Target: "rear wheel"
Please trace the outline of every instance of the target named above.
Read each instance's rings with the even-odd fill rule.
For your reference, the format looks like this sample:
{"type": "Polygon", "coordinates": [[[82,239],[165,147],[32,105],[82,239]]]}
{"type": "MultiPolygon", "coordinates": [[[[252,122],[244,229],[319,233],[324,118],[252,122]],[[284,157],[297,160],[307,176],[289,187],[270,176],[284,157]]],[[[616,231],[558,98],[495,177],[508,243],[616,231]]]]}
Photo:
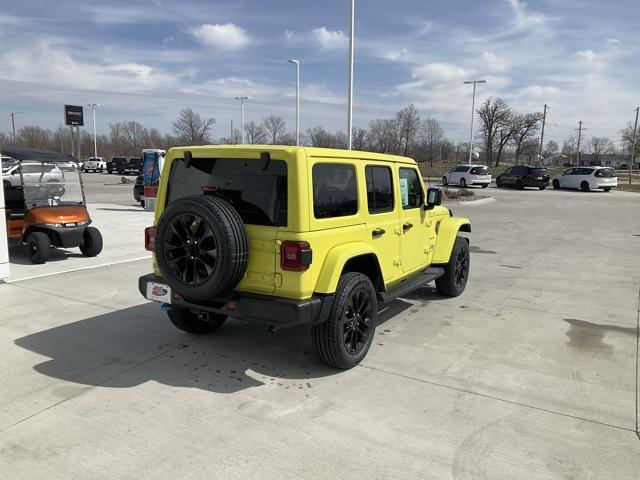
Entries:
{"type": "Polygon", "coordinates": [[[225,322],[227,317],[223,315],[209,313],[182,307],[173,306],[167,313],[169,318],[173,325],[179,329],[190,333],[201,334],[213,332],[221,327],[225,322]]]}
{"type": "Polygon", "coordinates": [[[584,192],[589,192],[590,190],[589,183],[586,181],[582,181],[580,185],[580,189],[584,192]]]}
{"type": "Polygon", "coordinates": [[[100,167],[99,170],[100,173],[103,173],[103,167],[100,167]]]}
{"type": "Polygon", "coordinates": [[[103,246],[103,240],[101,235],[98,229],[90,226],[84,229],[81,246],[80,244],[80,249],[83,254],[88,257],[94,257],[98,255],[101,251],[103,246]]]}
{"type": "Polygon", "coordinates": [[[324,362],[337,369],[349,369],[359,364],[365,357],[373,340],[377,319],[377,302],[375,290],[369,278],[361,273],[351,272],[342,276],[337,288],[333,306],[329,317],[324,323],[312,326],[312,339],[315,352],[324,362]]]}
{"type": "Polygon", "coordinates": [[[560,184],[558,180],[556,179],[554,179],[552,183],[554,189],[558,190],[559,188],[560,190],[560,184]]]}
{"type": "Polygon", "coordinates": [[[500,188],[503,186],[503,182],[502,182],[501,178],[497,178],[496,181],[496,185],[499,189],[500,188]]]}
{"type": "Polygon", "coordinates": [[[601,189],[605,192],[609,192],[611,189],[611,187],[604,187],[601,189]]]}
{"type": "Polygon", "coordinates": [[[465,179],[463,177],[460,181],[460,187],[465,188],[467,187],[467,183],[465,179]]]}
{"type": "Polygon", "coordinates": [[[482,184],[482,188],[486,188],[490,185],[487,184],[482,184]]]}
{"type": "Polygon", "coordinates": [[[523,181],[520,178],[516,183],[516,188],[521,190],[525,188],[524,185],[523,181]]]}
{"type": "Polygon", "coordinates": [[[538,187],[540,191],[541,190],[545,190],[546,189],[546,185],[542,185],[538,187]]]}
{"type": "Polygon", "coordinates": [[[49,257],[51,248],[51,243],[47,234],[42,232],[33,232],[28,236],[26,240],[30,261],[35,264],[42,264],[46,262],[49,257]]]}
{"type": "Polygon", "coordinates": [[[468,241],[465,238],[457,237],[454,244],[448,264],[445,267],[445,274],[436,280],[436,289],[440,294],[451,297],[456,297],[464,292],[468,278],[470,265],[470,254],[468,241]]]}

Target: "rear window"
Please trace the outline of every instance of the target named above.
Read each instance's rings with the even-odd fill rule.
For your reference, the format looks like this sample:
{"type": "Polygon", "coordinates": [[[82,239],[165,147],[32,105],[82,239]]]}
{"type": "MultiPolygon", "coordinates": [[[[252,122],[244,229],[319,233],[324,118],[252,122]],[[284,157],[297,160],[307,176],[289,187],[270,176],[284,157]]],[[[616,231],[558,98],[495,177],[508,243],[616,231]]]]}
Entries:
{"type": "Polygon", "coordinates": [[[596,170],[595,175],[597,177],[603,177],[608,178],[615,177],[615,172],[614,168],[604,168],[596,170]]]}
{"type": "Polygon", "coordinates": [[[471,168],[470,173],[474,175],[488,175],[489,173],[489,168],[486,166],[477,166],[479,167],[475,167],[471,168]]]}
{"type": "Polygon", "coordinates": [[[168,204],[187,196],[202,194],[202,186],[214,187],[215,193],[233,205],[245,224],[272,226],[286,226],[287,220],[287,166],[285,161],[273,159],[269,161],[228,158],[193,158],[189,167],[183,160],[176,160],[172,164],[168,188],[168,204]]]}
{"type": "Polygon", "coordinates": [[[549,174],[545,168],[543,168],[529,167],[529,174],[533,175],[542,176],[549,174]]]}
{"type": "Polygon", "coordinates": [[[352,215],[356,214],[358,209],[357,198],[356,171],[352,165],[336,164],[328,164],[322,163],[313,165],[312,175],[313,179],[313,201],[314,217],[318,219],[338,217],[352,215]]]}

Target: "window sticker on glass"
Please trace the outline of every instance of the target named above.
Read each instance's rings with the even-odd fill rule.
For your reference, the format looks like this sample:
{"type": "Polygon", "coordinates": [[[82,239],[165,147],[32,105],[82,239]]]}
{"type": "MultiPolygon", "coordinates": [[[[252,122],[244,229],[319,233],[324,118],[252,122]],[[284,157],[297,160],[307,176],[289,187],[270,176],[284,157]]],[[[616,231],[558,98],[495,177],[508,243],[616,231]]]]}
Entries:
{"type": "Polygon", "coordinates": [[[400,178],[400,191],[401,193],[402,205],[408,205],[409,201],[409,196],[408,179],[406,178],[400,178]]]}

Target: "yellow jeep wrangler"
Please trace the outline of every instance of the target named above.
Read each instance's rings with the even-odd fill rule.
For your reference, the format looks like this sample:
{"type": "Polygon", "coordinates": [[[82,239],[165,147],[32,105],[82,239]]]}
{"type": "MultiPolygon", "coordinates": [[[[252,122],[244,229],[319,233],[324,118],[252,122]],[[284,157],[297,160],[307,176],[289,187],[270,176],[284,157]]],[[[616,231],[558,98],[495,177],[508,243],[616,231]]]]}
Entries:
{"type": "Polygon", "coordinates": [[[333,367],[345,369],[357,365],[369,350],[375,332],[379,302],[388,302],[434,280],[438,292],[448,297],[462,294],[469,274],[469,240],[470,224],[468,219],[453,217],[450,210],[440,205],[440,190],[432,187],[426,192],[417,164],[409,158],[364,152],[302,147],[244,146],[173,147],[166,156],[157,197],[154,226],[145,230],[145,247],[154,253],[154,272],[139,278],[139,291],[148,299],[162,303],[173,325],[188,332],[205,333],[218,329],[228,317],[263,323],[271,329],[304,324],[311,325],[313,345],[318,356],[333,367]]]}

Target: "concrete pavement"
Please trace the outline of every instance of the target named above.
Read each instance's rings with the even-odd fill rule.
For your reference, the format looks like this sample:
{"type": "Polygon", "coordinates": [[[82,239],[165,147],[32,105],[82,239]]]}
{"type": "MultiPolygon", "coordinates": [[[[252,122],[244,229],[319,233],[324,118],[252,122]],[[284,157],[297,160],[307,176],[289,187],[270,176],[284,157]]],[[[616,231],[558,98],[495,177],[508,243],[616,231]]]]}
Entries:
{"type": "Polygon", "coordinates": [[[391,304],[382,314],[373,347],[363,365],[347,372],[331,371],[312,356],[308,329],[300,328],[269,335],[262,327],[231,320],[216,334],[198,337],[174,330],[156,305],[145,302],[136,291],[137,276],[150,270],[149,260],[138,261],[0,285],[0,303],[3,307],[0,341],[5,369],[0,370],[0,478],[27,479],[319,478],[432,478],[455,479],[496,478],[600,478],[637,479],[640,471],[640,442],[634,433],[636,332],[640,283],[640,218],[637,214],[640,197],[627,193],[488,190],[497,200],[485,205],[450,205],[456,215],[469,216],[473,225],[472,273],[466,292],[458,299],[443,299],[427,287],[391,304]]]}

